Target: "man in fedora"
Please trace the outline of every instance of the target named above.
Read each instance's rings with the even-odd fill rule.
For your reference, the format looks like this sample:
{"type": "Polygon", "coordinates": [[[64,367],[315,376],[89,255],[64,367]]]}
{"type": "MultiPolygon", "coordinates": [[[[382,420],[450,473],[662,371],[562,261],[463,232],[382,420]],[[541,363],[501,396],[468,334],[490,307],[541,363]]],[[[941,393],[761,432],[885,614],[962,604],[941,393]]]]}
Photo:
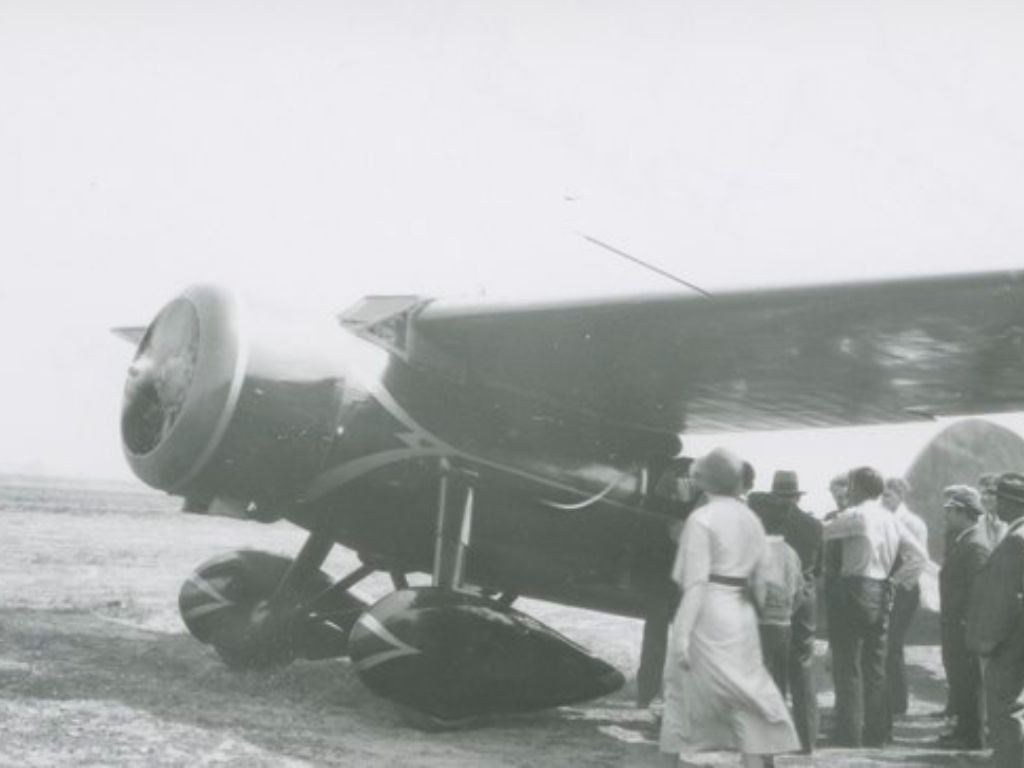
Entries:
{"type": "Polygon", "coordinates": [[[785,542],[795,550],[800,558],[803,581],[792,617],[788,670],[789,686],[792,692],[794,719],[803,754],[811,754],[816,741],[819,719],[817,703],[817,689],[813,667],[817,612],[816,583],[822,571],[822,523],[799,507],[799,501],[804,492],[800,490],[797,472],[779,469],[774,475],[770,494],[785,502],[788,508],[782,531],[785,542]]]}
{"type": "Polygon", "coordinates": [[[984,673],[988,725],[993,754],[993,764],[999,768],[1018,768],[1024,764],[1024,607],[1021,602],[1024,589],[1024,474],[1004,473],[999,479],[996,489],[996,514],[1009,528],[975,580],[967,617],[967,646],[985,658],[984,673]]]}

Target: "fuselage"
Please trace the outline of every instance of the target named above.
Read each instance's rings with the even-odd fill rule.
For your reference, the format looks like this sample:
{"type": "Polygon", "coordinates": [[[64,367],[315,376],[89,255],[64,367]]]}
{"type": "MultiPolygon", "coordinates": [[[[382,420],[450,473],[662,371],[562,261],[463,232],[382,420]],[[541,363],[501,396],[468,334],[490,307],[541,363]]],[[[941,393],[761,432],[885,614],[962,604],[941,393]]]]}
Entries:
{"type": "Polygon", "coordinates": [[[187,290],[157,316],[140,345],[129,381],[122,424],[126,456],[137,474],[152,485],[185,498],[190,510],[229,513],[263,520],[285,518],[305,528],[329,531],[334,540],[387,570],[431,572],[434,557],[441,466],[454,467],[473,489],[474,512],[466,552],[465,580],[480,587],[639,617],[667,592],[673,518],[650,510],[650,457],[670,455],[678,447],[674,436],[631,430],[534,393],[475,379],[472,371],[433,371],[412,367],[397,353],[349,332],[327,317],[315,321],[253,310],[222,290],[201,286],[187,290]]]}
{"type": "Polygon", "coordinates": [[[666,595],[674,518],[647,508],[653,482],[648,464],[633,458],[640,446],[626,446],[623,434],[609,436],[609,429],[524,393],[506,393],[480,384],[461,384],[412,368],[392,354],[366,378],[360,373],[351,378],[338,418],[337,439],[321,473],[298,498],[299,503],[288,517],[306,528],[328,519],[336,540],[370,560],[393,564],[397,570],[430,572],[433,564],[441,465],[455,466],[474,488],[474,510],[467,551],[466,580],[481,587],[628,615],[644,615],[650,602],[666,595]]]}

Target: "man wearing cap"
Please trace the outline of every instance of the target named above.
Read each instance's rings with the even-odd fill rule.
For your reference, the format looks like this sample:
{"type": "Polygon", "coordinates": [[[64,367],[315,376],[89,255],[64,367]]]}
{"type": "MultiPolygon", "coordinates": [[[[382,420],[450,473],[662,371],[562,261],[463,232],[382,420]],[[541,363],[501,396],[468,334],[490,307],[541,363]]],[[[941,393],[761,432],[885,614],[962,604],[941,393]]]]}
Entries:
{"type": "Polygon", "coordinates": [[[794,719],[803,753],[810,754],[813,750],[817,737],[819,718],[817,703],[817,688],[813,669],[817,611],[816,588],[817,580],[822,571],[822,523],[799,508],[798,503],[804,492],[800,490],[797,472],[779,469],[774,475],[770,494],[785,502],[788,508],[782,530],[784,540],[799,555],[803,580],[792,617],[788,667],[789,686],[792,692],[794,719]]]}
{"type": "Polygon", "coordinates": [[[888,624],[892,598],[892,583],[917,578],[928,558],[916,540],[880,502],[885,482],[876,469],[861,466],[849,473],[849,508],[823,527],[825,541],[839,540],[843,542],[841,578],[846,609],[838,616],[840,623],[833,635],[835,642],[833,654],[836,683],[836,741],[843,746],[881,746],[890,740],[892,723],[885,681],[888,624]]]}
{"type": "MultiPolygon", "coordinates": [[[[906,636],[920,604],[920,588],[917,575],[902,581],[894,579],[894,596],[890,622],[886,669],[886,680],[889,697],[890,712],[894,715],[906,714],[909,701],[906,679],[904,647],[906,636]]],[[[922,549],[927,553],[928,543],[928,530],[925,522],[907,508],[904,502],[910,490],[909,482],[900,477],[890,477],[885,480],[882,503],[915,538],[922,549]]]]}
{"type": "Polygon", "coordinates": [[[988,727],[993,751],[993,764],[999,768],[1020,768],[1024,763],[1024,608],[1021,601],[1024,590],[1024,474],[1006,473],[1000,476],[996,491],[996,513],[1008,526],[1006,533],[975,580],[967,616],[967,645],[983,658],[988,727]]]}
{"type": "Polygon", "coordinates": [[[1007,527],[1006,523],[999,519],[996,513],[996,493],[999,477],[998,473],[989,472],[981,475],[978,480],[978,488],[986,513],[982,524],[988,535],[990,547],[994,548],[1002,539],[1005,534],[1007,527]]]}
{"type": "Polygon", "coordinates": [[[973,587],[977,576],[988,560],[991,550],[983,521],[985,513],[979,492],[969,486],[955,485],[944,490],[944,509],[947,534],[951,542],[940,570],[939,579],[942,655],[948,684],[950,714],[956,719],[953,731],[940,739],[940,745],[960,749],[984,749],[984,707],[980,658],[967,647],[966,620],[973,587]]]}

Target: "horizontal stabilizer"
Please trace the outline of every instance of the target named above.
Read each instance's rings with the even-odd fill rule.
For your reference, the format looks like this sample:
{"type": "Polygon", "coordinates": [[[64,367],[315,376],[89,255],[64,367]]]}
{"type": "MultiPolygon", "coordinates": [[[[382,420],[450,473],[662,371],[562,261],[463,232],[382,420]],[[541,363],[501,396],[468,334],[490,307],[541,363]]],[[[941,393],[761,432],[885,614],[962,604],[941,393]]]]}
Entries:
{"type": "Polygon", "coordinates": [[[111,332],[122,339],[135,345],[140,343],[146,331],[146,327],[133,327],[125,326],[112,328],[111,332]]]}

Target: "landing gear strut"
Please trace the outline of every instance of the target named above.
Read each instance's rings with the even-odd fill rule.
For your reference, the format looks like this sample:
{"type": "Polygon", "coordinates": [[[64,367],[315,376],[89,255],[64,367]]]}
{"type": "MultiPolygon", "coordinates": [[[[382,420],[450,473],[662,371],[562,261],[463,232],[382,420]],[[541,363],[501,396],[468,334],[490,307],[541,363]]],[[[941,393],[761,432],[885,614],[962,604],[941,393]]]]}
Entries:
{"type": "Polygon", "coordinates": [[[463,727],[490,715],[534,710],[587,700],[615,691],[624,683],[621,673],[558,633],[510,607],[517,595],[509,591],[497,599],[463,588],[475,511],[475,474],[441,460],[432,587],[399,588],[373,605],[357,621],[350,636],[350,657],[361,680],[373,691],[396,703],[412,725],[428,730],[463,727]]]}
{"type": "Polygon", "coordinates": [[[474,508],[474,475],[468,471],[453,467],[446,459],[441,459],[437,522],[435,530],[435,542],[433,584],[439,588],[459,590],[464,578],[466,553],[469,545],[472,531],[474,508]]]}

